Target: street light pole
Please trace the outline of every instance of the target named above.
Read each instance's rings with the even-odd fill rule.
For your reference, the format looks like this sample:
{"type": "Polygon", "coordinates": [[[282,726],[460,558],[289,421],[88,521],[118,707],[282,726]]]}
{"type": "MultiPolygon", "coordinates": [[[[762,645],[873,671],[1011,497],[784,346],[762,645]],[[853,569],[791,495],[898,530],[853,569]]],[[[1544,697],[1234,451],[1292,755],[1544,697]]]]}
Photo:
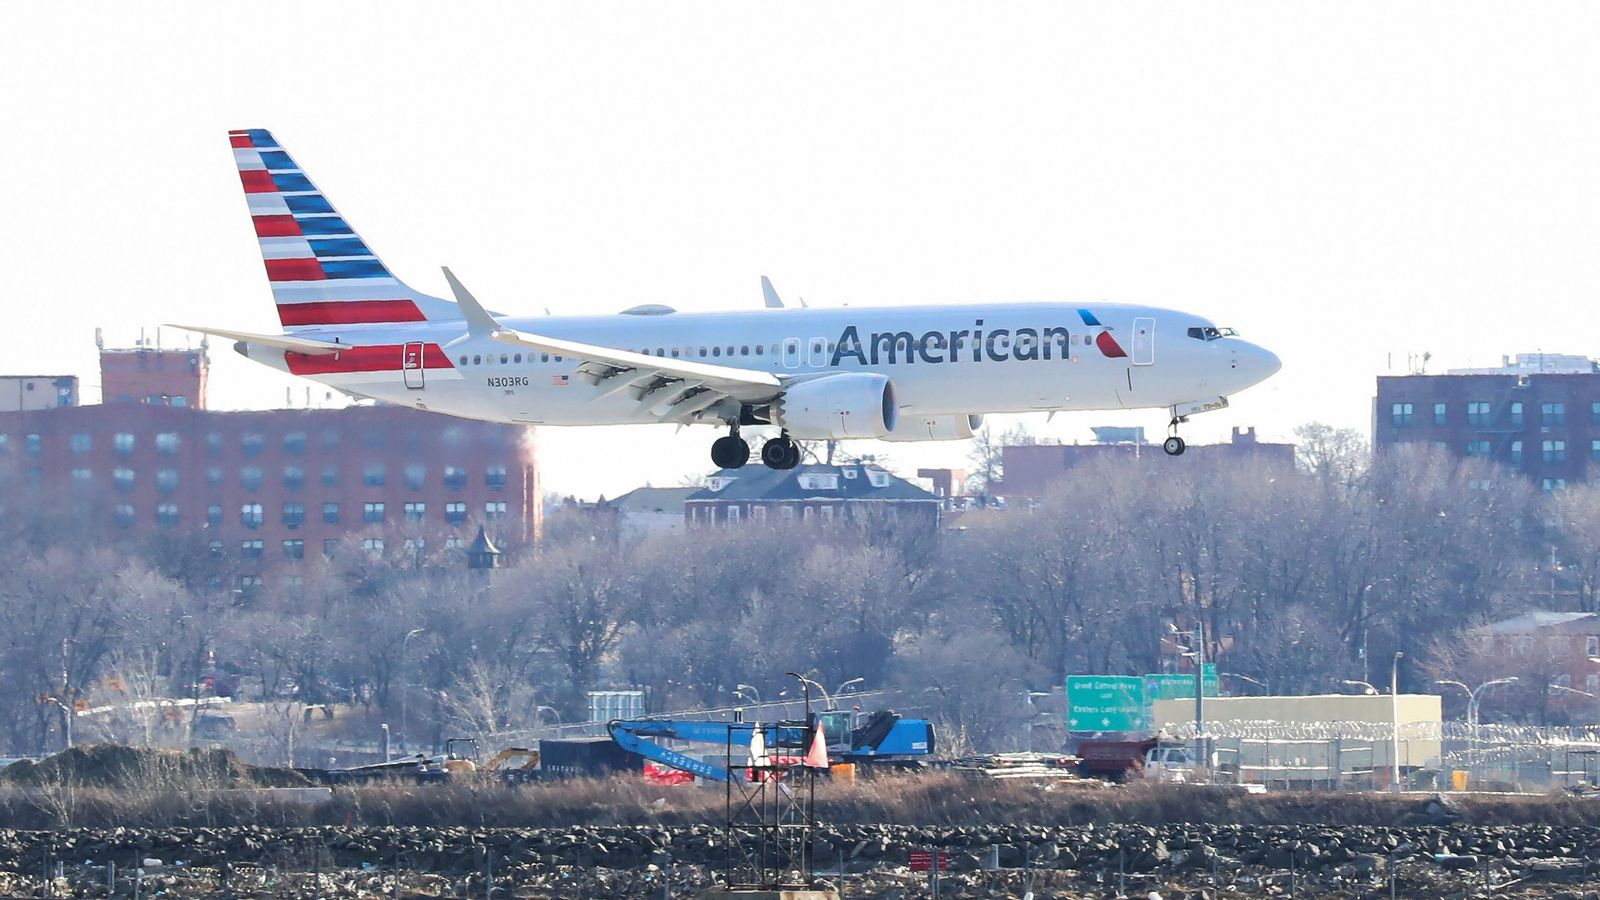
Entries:
{"type": "Polygon", "coordinates": [[[401,664],[401,682],[400,686],[402,711],[400,727],[400,737],[403,746],[409,741],[408,720],[408,700],[409,692],[406,677],[406,669],[407,649],[410,640],[427,629],[418,627],[411,630],[403,638],[400,658],[401,664]]]}
{"type": "Polygon", "coordinates": [[[1203,688],[1205,664],[1205,627],[1203,621],[1198,621],[1195,635],[1196,643],[1194,659],[1195,669],[1195,717],[1196,735],[1195,742],[1196,748],[1194,764],[1197,772],[1205,770],[1207,781],[1210,781],[1209,762],[1206,752],[1206,743],[1204,723],[1204,692],[1203,688]]]}
{"type": "Polygon", "coordinates": [[[1394,793],[1400,793],[1399,726],[1398,679],[1398,665],[1404,654],[1400,651],[1396,651],[1393,658],[1391,676],[1392,720],[1391,777],[1394,793]]]}

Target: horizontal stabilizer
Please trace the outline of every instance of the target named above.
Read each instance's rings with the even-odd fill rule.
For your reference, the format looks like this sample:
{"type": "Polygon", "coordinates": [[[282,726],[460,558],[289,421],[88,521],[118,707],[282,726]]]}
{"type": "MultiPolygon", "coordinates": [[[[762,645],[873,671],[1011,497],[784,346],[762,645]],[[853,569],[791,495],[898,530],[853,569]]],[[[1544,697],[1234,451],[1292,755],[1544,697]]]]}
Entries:
{"type": "Polygon", "coordinates": [[[168,327],[176,328],[258,345],[309,355],[327,355],[355,349],[354,345],[298,337],[291,335],[264,335],[231,330],[169,323],[168,327]]]}

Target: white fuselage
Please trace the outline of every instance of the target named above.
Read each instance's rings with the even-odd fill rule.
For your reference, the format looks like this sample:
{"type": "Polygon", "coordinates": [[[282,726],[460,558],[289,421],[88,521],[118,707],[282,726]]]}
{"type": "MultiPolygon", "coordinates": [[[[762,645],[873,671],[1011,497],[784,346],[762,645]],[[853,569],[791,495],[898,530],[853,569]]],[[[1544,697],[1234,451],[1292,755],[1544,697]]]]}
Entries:
{"type": "MultiPolygon", "coordinates": [[[[875,372],[891,378],[902,417],[1046,411],[1168,408],[1215,402],[1265,379],[1280,367],[1276,356],[1192,314],[1159,308],[1101,303],[1043,303],[800,309],[499,319],[505,326],[546,336],[659,356],[771,373],[792,382],[843,372],[875,372]]],[[[301,336],[361,345],[361,354],[306,358],[258,345],[239,346],[250,358],[367,397],[475,419],[548,425],[608,425],[663,421],[631,395],[585,379],[581,360],[522,350],[483,336],[470,336],[459,320],[328,327],[298,331],[301,336]]],[[[726,408],[707,410],[694,421],[725,421],[726,408]]]]}

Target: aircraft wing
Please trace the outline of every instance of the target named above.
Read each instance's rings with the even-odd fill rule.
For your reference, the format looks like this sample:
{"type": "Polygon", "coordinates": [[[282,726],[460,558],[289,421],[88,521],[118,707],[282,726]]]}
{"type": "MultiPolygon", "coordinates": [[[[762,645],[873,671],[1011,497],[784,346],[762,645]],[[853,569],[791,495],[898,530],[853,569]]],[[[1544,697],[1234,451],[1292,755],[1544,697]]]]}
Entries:
{"type": "Polygon", "coordinates": [[[288,351],[309,355],[324,355],[335,354],[353,349],[353,345],[312,339],[288,335],[266,335],[207,327],[172,324],[166,326],[288,351]]]}
{"type": "Polygon", "coordinates": [[[578,377],[598,389],[590,401],[625,393],[638,401],[640,413],[648,411],[664,422],[685,422],[727,398],[741,403],[767,401],[781,394],[784,380],[772,373],[681,359],[656,356],[522,331],[504,326],[445,268],[444,273],[472,335],[485,335],[498,342],[579,360],[578,377]]]}

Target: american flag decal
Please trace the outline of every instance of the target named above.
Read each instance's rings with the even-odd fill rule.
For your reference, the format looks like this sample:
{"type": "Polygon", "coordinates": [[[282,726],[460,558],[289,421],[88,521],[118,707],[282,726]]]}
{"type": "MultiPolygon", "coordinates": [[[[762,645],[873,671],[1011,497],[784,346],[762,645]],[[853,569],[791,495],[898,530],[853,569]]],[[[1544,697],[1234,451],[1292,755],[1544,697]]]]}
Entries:
{"type": "Polygon", "coordinates": [[[565,374],[551,375],[551,383],[555,386],[567,386],[570,382],[570,375],[565,374]]]}

